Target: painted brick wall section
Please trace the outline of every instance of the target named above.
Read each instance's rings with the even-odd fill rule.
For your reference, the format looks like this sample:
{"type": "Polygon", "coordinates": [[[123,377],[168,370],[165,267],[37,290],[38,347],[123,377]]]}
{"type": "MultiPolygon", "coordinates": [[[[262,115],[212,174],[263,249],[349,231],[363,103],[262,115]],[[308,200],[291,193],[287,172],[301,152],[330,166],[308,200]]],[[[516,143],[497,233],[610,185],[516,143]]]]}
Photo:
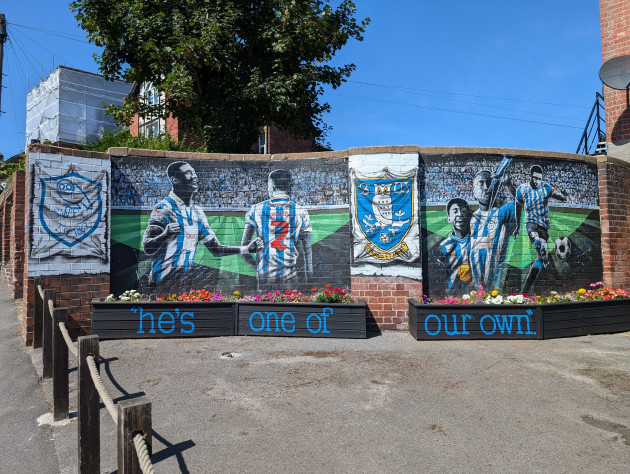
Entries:
{"type": "MultiPolygon", "coordinates": [[[[600,0],[600,20],[602,44],[602,58],[603,62],[616,57],[630,54],[630,2],[626,0],[600,0]]],[[[606,112],[606,120],[607,142],[616,142],[630,139],[630,112],[627,108],[626,97],[626,91],[614,90],[604,86],[604,92],[606,112]]]]}
{"type": "MultiPolygon", "coordinates": [[[[68,307],[70,321],[69,326],[72,337],[89,334],[91,327],[91,307],[90,303],[93,298],[101,298],[107,296],[110,292],[110,286],[109,263],[98,262],[89,267],[94,274],[86,274],[87,270],[82,270],[82,274],[72,274],[50,275],[43,277],[42,283],[44,287],[56,290],[56,299],[55,306],[60,307],[68,307]]],[[[28,163],[43,158],[50,158],[55,154],[64,165],[74,164],[78,167],[88,168],[93,165],[100,169],[105,165],[109,168],[109,155],[100,153],[39,145],[30,147],[27,157],[27,168],[25,182],[30,182],[30,167],[28,163]]],[[[23,306],[25,316],[23,320],[22,333],[25,343],[31,346],[33,337],[34,298],[35,292],[35,275],[41,275],[41,270],[51,271],[50,264],[43,265],[38,259],[26,259],[24,266],[23,306]],[[36,273],[28,277],[28,270],[36,273]]],[[[32,206],[32,199],[30,187],[25,193],[25,202],[32,206]]],[[[57,267],[75,268],[72,264],[64,261],[64,265],[58,264],[57,267]]],[[[29,240],[24,236],[23,241],[29,240]]]]}
{"type": "Polygon", "coordinates": [[[612,158],[600,157],[598,165],[601,215],[603,266],[605,283],[615,287],[628,288],[630,284],[630,261],[628,257],[630,250],[630,235],[628,231],[630,227],[630,164],[612,158]]]}
{"type": "Polygon", "coordinates": [[[371,277],[351,276],[352,295],[356,298],[365,300],[368,305],[369,313],[367,322],[369,331],[388,330],[408,330],[408,298],[419,299],[422,294],[422,282],[403,277],[393,277],[387,276],[371,277]]]}

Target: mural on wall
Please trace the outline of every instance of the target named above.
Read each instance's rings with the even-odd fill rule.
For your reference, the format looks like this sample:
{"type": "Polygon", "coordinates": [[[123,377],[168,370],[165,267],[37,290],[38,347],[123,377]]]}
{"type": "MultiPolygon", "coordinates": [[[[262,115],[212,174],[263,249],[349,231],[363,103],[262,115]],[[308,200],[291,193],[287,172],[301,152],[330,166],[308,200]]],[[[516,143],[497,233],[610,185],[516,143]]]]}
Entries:
{"type": "Polygon", "coordinates": [[[225,291],[238,290],[245,294],[272,289],[300,289],[305,291],[330,283],[349,286],[348,223],[348,190],[347,167],[343,159],[300,160],[277,163],[254,161],[240,162],[195,160],[181,161],[135,157],[114,159],[112,187],[112,290],[119,293],[132,287],[156,295],[202,288],[225,291]]]}
{"type": "Polygon", "coordinates": [[[393,173],[386,168],[374,173],[363,173],[356,169],[351,170],[353,197],[353,216],[354,262],[386,263],[395,261],[412,262],[420,257],[417,203],[417,167],[405,173],[393,173]]]}
{"type": "Polygon", "coordinates": [[[412,278],[419,281],[422,277],[420,222],[418,183],[418,153],[378,153],[377,154],[351,155],[348,162],[351,185],[352,265],[351,272],[353,276],[370,276],[375,275],[412,278]]]}
{"type": "Polygon", "coordinates": [[[567,285],[571,288],[602,279],[602,271],[597,174],[596,165],[582,162],[482,155],[440,156],[424,156],[424,180],[422,204],[426,211],[427,263],[431,276],[428,285],[433,296],[462,295],[481,286],[487,290],[497,289],[503,293],[559,290],[567,285]]]}
{"type": "Polygon", "coordinates": [[[109,161],[97,159],[91,160],[83,159],[81,164],[60,155],[31,154],[31,173],[32,191],[30,249],[29,256],[29,274],[98,273],[108,270],[108,191],[109,161]]]}

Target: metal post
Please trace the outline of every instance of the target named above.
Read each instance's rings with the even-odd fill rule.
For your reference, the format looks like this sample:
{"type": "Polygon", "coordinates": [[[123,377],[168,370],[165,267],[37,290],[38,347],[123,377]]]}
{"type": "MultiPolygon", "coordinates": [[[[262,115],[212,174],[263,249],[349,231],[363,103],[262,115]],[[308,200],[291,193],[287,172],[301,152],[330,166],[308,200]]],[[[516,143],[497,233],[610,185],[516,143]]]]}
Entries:
{"type": "Polygon", "coordinates": [[[86,358],[90,355],[94,357],[97,367],[99,363],[99,336],[85,336],[78,338],[78,360],[78,377],[79,381],[78,394],[78,472],[82,474],[98,474],[100,470],[100,397],[91,377],[86,358]]]}
{"type": "Polygon", "coordinates": [[[43,299],[43,345],[42,355],[43,369],[43,378],[48,378],[52,377],[52,314],[50,308],[50,301],[54,306],[55,298],[55,289],[45,289],[43,299]]]}
{"type": "Polygon", "coordinates": [[[133,437],[138,433],[143,433],[150,457],[152,452],[152,435],[151,402],[145,397],[141,397],[133,400],[123,400],[118,403],[118,474],[132,474],[141,473],[140,463],[134,446],[133,437]]]}
{"type": "Polygon", "coordinates": [[[67,324],[68,318],[68,312],[67,308],[55,308],[53,315],[53,412],[55,421],[68,418],[69,412],[69,384],[68,361],[68,347],[59,327],[59,323],[67,324]]]}

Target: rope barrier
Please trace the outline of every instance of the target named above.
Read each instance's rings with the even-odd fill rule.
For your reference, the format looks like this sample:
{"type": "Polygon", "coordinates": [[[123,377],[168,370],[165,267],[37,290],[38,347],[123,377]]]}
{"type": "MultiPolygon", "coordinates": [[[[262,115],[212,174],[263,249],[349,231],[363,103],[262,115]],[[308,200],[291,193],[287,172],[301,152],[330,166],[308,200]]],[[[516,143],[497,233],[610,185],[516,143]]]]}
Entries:
{"type": "Polygon", "coordinates": [[[155,472],[149,455],[148,450],[144,436],[140,433],[137,433],[133,438],[134,445],[137,453],[141,470],[143,474],[154,474],[155,472]]]}
{"type": "Polygon", "coordinates": [[[78,349],[71,339],[68,332],[66,325],[62,322],[59,322],[59,327],[62,335],[70,352],[76,357],[78,357],[78,349]]]}
{"type": "Polygon", "coordinates": [[[107,392],[103,384],[95,362],[94,357],[90,355],[86,359],[94,384],[109,413],[113,420],[116,425],[118,424],[117,413],[117,408],[113,402],[113,401],[107,392]]]}

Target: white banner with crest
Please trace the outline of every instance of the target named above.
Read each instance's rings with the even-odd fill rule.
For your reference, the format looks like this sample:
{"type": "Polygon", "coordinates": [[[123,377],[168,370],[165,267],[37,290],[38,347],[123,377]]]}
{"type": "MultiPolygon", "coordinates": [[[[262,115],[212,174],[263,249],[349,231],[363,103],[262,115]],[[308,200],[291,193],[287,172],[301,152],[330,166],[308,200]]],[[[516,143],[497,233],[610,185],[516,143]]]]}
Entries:
{"type": "Polygon", "coordinates": [[[390,171],[387,167],[377,172],[367,173],[355,169],[351,170],[352,201],[351,212],[353,239],[353,259],[355,263],[364,262],[383,264],[396,261],[405,262],[414,262],[420,258],[420,241],[418,215],[418,203],[417,168],[402,172],[390,171]]]}
{"type": "Polygon", "coordinates": [[[34,168],[32,219],[34,226],[31,245],[31,257],[40,259],[59,255],[78,257],[100,257],[103,261],[107,260],[107,244],[106,240],[107,224],[107,171],[92,172],[80,171],[72,164],[66,173],[54,176],[46,172],[43,167],[36,164],[34,168]]]}

